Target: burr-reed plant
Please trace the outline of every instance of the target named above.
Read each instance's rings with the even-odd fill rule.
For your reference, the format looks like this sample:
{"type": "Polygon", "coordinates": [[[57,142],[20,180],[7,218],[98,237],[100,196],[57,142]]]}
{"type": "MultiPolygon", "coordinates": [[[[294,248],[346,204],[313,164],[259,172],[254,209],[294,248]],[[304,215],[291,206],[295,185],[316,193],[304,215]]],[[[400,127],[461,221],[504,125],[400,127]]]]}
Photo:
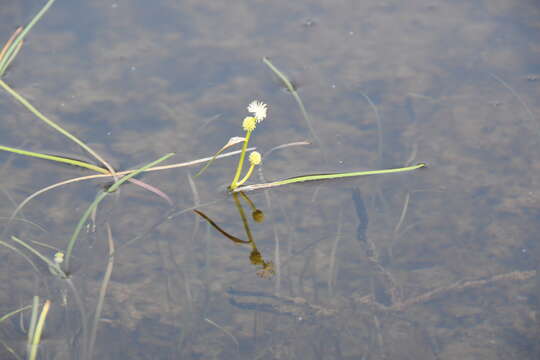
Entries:
{"type": "Polygon", "coordinates": [[[255,129],[258,123],[262,122],[267,117],[267,104],[256,100],[248,105],[247,109],[252,115],[244,118],[242,125],[243,129],[246,133],[237,167],[236,172],[229,188],[233,190],[247,181],[251,175],[255,166],[261,163],[261,154],[255,151],[250,154],[249,158],[250,166],[245,176],[239,181],[242,171],[247,147],[252,133],[255,129]]]}

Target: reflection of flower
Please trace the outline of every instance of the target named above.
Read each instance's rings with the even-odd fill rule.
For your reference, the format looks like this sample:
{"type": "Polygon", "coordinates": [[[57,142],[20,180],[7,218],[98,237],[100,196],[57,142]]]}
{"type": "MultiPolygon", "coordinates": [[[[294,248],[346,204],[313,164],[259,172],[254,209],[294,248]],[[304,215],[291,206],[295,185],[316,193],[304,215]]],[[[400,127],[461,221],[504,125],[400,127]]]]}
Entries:
{"type": "Polygon", "coordinates": [[[257,274],[259,277],[267,279],[271,277],[275,274],[274,265],[272,261],[268,261],[270,262],[264,262],[263,264],[263,268],[257,271],[257,274]]]}
{"type": "Polygon", "coordinates": [[[254,101],[253,101],[248,105],[247,110],[253,114],[257,121],[257,122],[261,122],[262,121],[266,118],[267,114],[267,104],[257,100],[256,100],[254,101]]]}
{"type": "Polygon", "coordinates": [[[257,271],[257,275],[262,278],[269,278],[275,274],[273,262],[271,261],[267,262],[263,260],[261,253],[256,249],[258,248],[254,247],[250,255],[250,260],[253,264],[257,266],[257,265],[262,267],[261,269],[257,271]]]}
{"type": "Polygon", "coordinates": [[[261,210],[257,209],[255,209],[252,213],[252,217],[254,221],[258,223],[262,223],[264,220],[264,214],[261,210]]]}

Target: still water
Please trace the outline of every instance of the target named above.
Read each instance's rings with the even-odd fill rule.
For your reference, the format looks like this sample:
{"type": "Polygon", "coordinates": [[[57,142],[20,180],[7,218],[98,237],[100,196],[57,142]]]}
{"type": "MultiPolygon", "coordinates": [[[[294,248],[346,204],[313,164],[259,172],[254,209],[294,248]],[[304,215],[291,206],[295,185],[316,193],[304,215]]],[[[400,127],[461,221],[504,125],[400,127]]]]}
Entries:
{"type": "MultiPolygon", "coordinates": [[[[238,157],[217,160],[199,177],[193,177],[201,165],[148,173],[138,178],[166,193],[174,205],[138,186],[128,184],[100,204],[94,220],[86,223],[74,250],[70,282],[53,276],[42,261],[11,240],[15,235],[51,259],[57,250],[64,251],[78,222],[107,180],[81,181],[52,190],[33,199],[7,227],[7,220],[18,204],[35,191],[60,181],[91,173],[5,152],[0,153],[2,239],[21,252],[0,245],[0,316],[31,303],[33,295],[52,302],[39,355],[45,359],[537,359],[539,334],[537,273],[540,203],[538,150],[540,134],[540,74],[538,45],[540,9],[535,1],[302,1],[109,1],[75,2],[57,0],[28,36],[21,51],[3,79],[42,112],[80,138],[120,170],[137,168],[171,151],[177,154],[166,163],[178,163],[214,155],[232,136],[245,136],[240,124],[254,98],[268,103],[268,118],[256,127],[250,141],[265,157],[249,183],[316,173],[391,168],[424,162],[429,166],[416,172],[356,178],[352,180],[296,185],[249,193],[248,198],[227,196],[224,189],[233,177],[238,157]],[[292,81],[307,113],[264,62],[265,56],[292,81]],[[231,241],[190,208],[195,207],[224,231],[242,241],[231,241]],[[104,304],[98,321],[93,322],[101,293],[104,304]],[[265,219],[257,223],[250,216],[257,208],[265,219]],[[270,151],[279,145],[308,141],[310,145],[292,145],[270,151]],[[37,271],[21,256],[22,252],[36,263],[37,271]]],[[[78,146],[46,125],[4,91],[0,97],[0,144],[40,152],[88,156],[78,146]]],[[[25,357],[27,312],[0,323],[1,359],[25,357]]],[[[6,41],[17,26],[29,22],[45,1],[4,0],[0,11],[1,40],[6,41]]]]}

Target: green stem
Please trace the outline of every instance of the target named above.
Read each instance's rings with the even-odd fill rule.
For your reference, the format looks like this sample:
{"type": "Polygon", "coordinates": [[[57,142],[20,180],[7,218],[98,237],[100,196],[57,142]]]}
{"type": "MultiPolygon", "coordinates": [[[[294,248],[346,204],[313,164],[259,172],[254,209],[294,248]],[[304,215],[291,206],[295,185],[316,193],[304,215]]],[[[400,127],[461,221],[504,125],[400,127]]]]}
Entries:
{"type": "Polygon", "coordinates": [[[239,186],[243,184],[248,180],[252,173],[254,169],[255,165],[253,164],[251,164],[249,169],[245,176],[239,182],[238,180],[237,186],[239,186]]]}
{"type": "Polygon", "coordinates": [[[231,190],[234,190],[237,186],[238,188],[238,180],[240,177],[243,166],[243,164],[248,144],[252,131],[247,131],[246,134],[240,157],[237,168],[236,173],[230,186],[231,190]]]}

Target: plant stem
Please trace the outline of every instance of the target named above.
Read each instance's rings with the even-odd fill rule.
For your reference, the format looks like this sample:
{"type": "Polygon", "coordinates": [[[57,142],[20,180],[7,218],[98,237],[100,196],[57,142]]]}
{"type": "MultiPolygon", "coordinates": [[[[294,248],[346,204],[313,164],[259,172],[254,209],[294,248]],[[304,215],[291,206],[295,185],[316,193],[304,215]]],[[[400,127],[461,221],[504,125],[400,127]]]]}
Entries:
{"type": "Polygon", "coordinates": [[[239,186],[243,184],[248,180],[252,173],[254,169],[255,165],[253,164],[251,164],[249,169],[245,176],[239,182],[238,180],[237,186],[239,186]]]}
{"type": "Polygon", "coordinates": [[[247,131],[246,134],[240,157],[237,168],[236,173],[230,186],[231,190],[234,190],[237,186],[238,188],[238,180],[240,177],[243,166],[243,164],[248,144],[252,131],[247,131]]]}

